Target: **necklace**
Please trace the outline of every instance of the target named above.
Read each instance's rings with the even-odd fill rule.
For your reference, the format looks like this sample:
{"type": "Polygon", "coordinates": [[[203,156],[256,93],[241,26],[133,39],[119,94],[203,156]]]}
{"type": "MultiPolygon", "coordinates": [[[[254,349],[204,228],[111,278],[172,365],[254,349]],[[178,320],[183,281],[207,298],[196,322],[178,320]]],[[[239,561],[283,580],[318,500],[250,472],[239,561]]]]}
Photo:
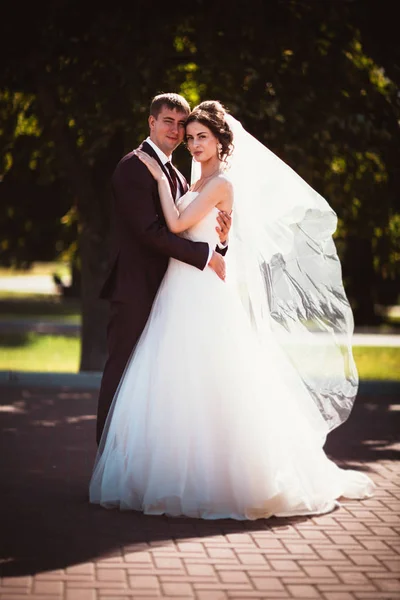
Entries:
{"type": "Polygon", "coordinates": [[[220,169],[218,168],[208,176],[199,178],[190,190],[191,191],[195,191],[197,192],[201,190],[204,186],[206,182],[217,174],[220,173],[220,169]]]}
{"type": "Polygon", "coordinates": [[[198,181],[201,182],[205,181],[211,178],[217,173],[219,173],[219,166],[217,169],[208,176],[204,177],[201,176],[198,181]]]}

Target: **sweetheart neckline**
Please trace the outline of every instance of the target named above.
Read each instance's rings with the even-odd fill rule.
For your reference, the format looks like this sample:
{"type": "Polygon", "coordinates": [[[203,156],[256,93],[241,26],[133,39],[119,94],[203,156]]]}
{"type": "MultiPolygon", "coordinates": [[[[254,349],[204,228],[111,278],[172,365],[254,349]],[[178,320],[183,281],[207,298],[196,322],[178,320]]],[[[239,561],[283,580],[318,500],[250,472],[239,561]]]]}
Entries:
{"type": "MultiPolygon", "coordinates": [[[[197,191],[192,190],[188,190],[187,192],[178,198],[176,202],[176,206],[179,205],[180,201],[188,194],[190,193],[199,194],[199,192],[197,191]]],[[[214,206],[211,210],[215,209],[215,211],[216,209],[219,213],[220,209],[216,207],[218,206],[214,206]]]]}

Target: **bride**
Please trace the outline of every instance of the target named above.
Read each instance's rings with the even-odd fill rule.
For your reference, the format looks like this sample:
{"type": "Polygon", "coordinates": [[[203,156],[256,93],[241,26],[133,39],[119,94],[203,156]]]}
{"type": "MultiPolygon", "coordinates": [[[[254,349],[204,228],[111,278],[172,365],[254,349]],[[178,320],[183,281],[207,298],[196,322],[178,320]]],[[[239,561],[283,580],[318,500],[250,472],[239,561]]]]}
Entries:
{"type": "Polygon", "coordinates": [[[157,162],[141,150],[136,154],[157,181],[163,210],[169,230],[195,240],[217,244],[216,219],[219,210],[234,212],[229,244],[226,281],[221,281],[211,269],[199,270],[171,258],[144,331],[129,360],[110,409],[90,481],[90,502],[109,508],[140,510],[146,513],[214,519],[222,518],[247,519],[326,513],[337,507],[339,497],[364,498],[372,496],[375,484],[362,472],[341,469],[325,455],[323,448],[328,432],[348,418],[359,384],[351,350],[352,313],[342,286],[340,265],[332,239],[337,217],[325,200],[284,163],[248,133],[217,101],[205,101],[194,109],[186,121],[186,142],[194,161],[194,172],[201,170],[189,191],[174,204],[168,182],[157,162]]]}

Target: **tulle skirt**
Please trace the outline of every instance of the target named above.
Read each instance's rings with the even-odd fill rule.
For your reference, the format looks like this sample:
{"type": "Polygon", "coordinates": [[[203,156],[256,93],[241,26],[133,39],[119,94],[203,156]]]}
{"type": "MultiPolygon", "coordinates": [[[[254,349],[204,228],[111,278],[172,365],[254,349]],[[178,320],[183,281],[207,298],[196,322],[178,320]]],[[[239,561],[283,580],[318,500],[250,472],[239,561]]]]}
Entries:
{"type": "Polygon", "coordinates": [[[208,267],[202,272],[172,258],[145,329],[129,361],[113,402],[99,448],[90,483],[90,501],[108,508],[133,509],[146,513],[214,519],[222,518],[247,519],[326,513],[336,507],[338,497],[365,498],[372,495],[374,487],[372,480],[361,472],[341,469],[327,457],[323,449],[329,429],[302,381],[272,335],[257,339],[237,294],[208,267]]]}

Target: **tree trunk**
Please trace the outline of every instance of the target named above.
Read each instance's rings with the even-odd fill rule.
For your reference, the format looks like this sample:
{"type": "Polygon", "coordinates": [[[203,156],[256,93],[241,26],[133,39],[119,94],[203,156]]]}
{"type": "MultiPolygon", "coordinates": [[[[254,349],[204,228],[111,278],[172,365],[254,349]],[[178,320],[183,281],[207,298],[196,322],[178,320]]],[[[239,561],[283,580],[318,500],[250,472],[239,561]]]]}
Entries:
{"type": "Polygon", "coordinates": [[[344,276],[349,278],[349,282],[346,286],[346,291],[353,309],[355,325],[371,325],[379,323],[379,318],[375,313],[375,291],[376,279],[373,264],[373,255],[371,239],[361,238],[355,235],[349,235],[346,239],[346,249],[343,264],[343,270],[344,276]]]}
{"type": "Polygon", "coordinates": [[[82,328],[81,333],[81,348],[80,371],[99,371],[103,370],[106,358],[106,326],[108,318],[108,302],[99,299],[99,292],[105,276],[104,266],[105,262],[104,258],[106,247],[104,236],[90,223],[85,223],[81,228],[79,245],[80,249],[82,278],[81,283],[82,328]]]}
{"type": "Polygon", "coordinates": [[[79,220],[79,245],[81,268],[81,296],[82,318],[80,371],[102,371],[106,356],[106,330],[108,311],[107,303],[99,299],[98,294],[105,274],[109,220],[106,215],[106,205],[96,192],[90,177],[91,173],[82,161],[76,144],[67,125],[66,117],[58,101],[57,93],[48,81],[39,78],[37,88],[37,98],[44,127],[48,136],[54,141],[61,167],[69,179],[74,193],[78,200],[79,220]]]}

